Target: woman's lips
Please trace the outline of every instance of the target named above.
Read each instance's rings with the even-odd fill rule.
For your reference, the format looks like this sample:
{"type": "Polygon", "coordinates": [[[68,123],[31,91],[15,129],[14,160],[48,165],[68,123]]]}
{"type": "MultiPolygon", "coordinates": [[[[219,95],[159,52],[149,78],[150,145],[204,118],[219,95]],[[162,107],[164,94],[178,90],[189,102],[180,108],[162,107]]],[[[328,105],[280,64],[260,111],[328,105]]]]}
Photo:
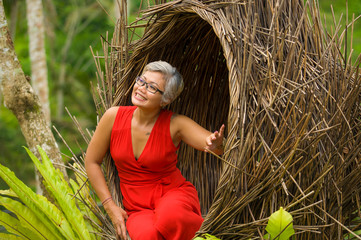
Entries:
{"type": "Polygon", "coordinates": [[[136,91],[135,96],[136,98],[142,101],[148,100],[145,98],[145,97],[137,92],[136,91]]]}

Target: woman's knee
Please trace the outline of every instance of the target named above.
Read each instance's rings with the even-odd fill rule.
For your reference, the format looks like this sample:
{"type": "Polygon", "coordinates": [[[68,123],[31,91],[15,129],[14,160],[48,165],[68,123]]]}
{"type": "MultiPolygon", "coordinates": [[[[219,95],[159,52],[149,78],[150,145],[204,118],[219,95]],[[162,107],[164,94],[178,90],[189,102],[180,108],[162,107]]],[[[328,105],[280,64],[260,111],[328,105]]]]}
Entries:
{"type": "Polygon", "coordinates": [[[131,215],[128,219],[126,224],[129,235],[130,236],[132,240],[162,240],[164,239],[157,229],[155,227],[154,217],[154,213],[150,212],[146,211],[148,212],[142,212],[134,214],[136,215],[131,215]]]}
{"type": "Polygon", "coordinates": [[[200,226],[203,221],[202,217],[200,216],[196,213],[189,207],[182,204],[181,204],[177,206],[169,206],[168,208],[156,209],[155,212],[155,225],[158,226],[170,225],[177,226],[181,226],[198,225],[200,226]]]}

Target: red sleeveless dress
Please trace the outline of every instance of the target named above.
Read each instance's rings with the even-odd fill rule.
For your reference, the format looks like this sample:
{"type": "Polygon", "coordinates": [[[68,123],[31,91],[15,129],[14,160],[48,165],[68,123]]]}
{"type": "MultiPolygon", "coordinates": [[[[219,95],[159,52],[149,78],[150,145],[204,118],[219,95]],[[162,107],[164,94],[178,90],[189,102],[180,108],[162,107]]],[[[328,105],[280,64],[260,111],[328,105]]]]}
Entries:
{"type": "Polygon", "coordinates": [[[120,180],[120,186],[123,197],[123,205],[129,217],[126,223],[128,232],[132,240],[155,240],[159,239],[174,240],[183,240],[192,239],[203,222],[201,215],[199,201],[196,189],[191,183],[185,180],[180,171],[176,166],[177,162],[177,156],[176,151],[179,147],[174,146],[170,133],[170,120],[173,113],[169,111],[162,110],[151,132],[148,140],[143,151],[137,160],[134,156],[131,135],[131,120],[136,107],[132,106],[121,107],[118,110],[113,127],[111,136],[110,151],[118,172],[120,180]]]}

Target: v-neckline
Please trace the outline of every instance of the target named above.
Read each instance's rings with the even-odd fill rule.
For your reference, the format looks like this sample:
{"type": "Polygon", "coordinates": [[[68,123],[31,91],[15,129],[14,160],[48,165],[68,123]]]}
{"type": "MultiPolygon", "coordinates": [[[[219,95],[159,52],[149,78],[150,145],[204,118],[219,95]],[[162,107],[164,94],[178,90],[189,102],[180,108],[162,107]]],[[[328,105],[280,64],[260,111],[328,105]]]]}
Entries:
{"type": "Polygon", "coordinates": [[[139,162],[144,152],[148,145],[148,143],[153,134],[153,130],[157,123],[159,119],[162,112],[162,109],[160,112],[152,128],[148,138],[145,145],[143,149],[137,159],[136,157],[135,157],[133,144],[132,131],[132,120],[134,116],[134,113],[137,108],[135,108],[130,119],[130,133],[131,147],[133,158],[137,162],[139,162]]]}

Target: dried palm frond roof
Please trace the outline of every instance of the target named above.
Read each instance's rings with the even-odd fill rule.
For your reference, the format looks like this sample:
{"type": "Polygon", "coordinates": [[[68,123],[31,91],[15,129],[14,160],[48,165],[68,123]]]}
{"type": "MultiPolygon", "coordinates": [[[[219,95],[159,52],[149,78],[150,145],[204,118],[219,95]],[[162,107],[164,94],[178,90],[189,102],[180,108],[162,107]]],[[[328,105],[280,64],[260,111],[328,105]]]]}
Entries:
{"type": "MultiPolygon", "coordinates": [[[[184,175],[197,187],[205,220],[198,234],[209,233],[224,239],[261,239],[265,232],[265,225],[270,214],[282,207],[293,214],[296,233],[300,239],[340,239],[350,232],[360,231],[361,151],[360,57],[353,65],[350,58],[345,59],[340,44],[344,41],[341,26],[335,25],[336,32],[331,35],[322,27],[317,2],[300,0],[242,1],[202,1],[178,0],[157,5],[144,12],[141,21],[128,25],[126,21],[126,3],[122,0],[121,17],[111,42],[104,41],[104,56],[96,58],[99,74],[97,105],[99,115],[112,105],[125,105],[129,103],[130,91],[135,78],[147,63],[154,60],[166,60],[177,68],[185,79],[185,89],[177,101],[168,106],[171,110],[188,116],[207,129],[215,130],[224,122],[227,127],[227,138],[226,151],[221,160],[211,155],[196,151],[184,145],[179,151],[179,165],[184,175]],[[131,37],[137,28],[145,28],[141,39],[132,41],[131,37]]],[[[117,183],[117,173],[110,168],[112,161],[108,158],[106,170],[114,197],[120,198],[117,183]]]]}

